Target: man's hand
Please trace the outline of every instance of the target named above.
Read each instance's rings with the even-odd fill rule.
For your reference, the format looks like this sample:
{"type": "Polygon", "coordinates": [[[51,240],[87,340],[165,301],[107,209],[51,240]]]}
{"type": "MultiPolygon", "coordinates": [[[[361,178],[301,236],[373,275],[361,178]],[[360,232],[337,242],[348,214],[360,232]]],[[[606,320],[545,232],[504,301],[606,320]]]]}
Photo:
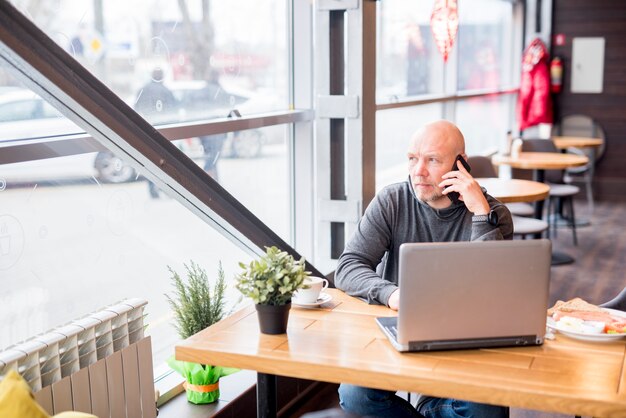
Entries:
{"type": "Polygon", "coordinates": [[[443,181],[438,186],[443,187],[449,186],[443,191],[443,195],[453,191],[460,193],[459,200],[463,201],[469,211],[476,215],[483,215],[489,213],[490,209],[488,202],[483,194],[480,186],[460,162],[457,161],[458,170],[448,172],[442,176],[443,181]]]}
{"type": "Polygon", "coordinates": [[[387,305],[392,309],[397,311],[399,307],[399,289],[396,289],[390,296],[387,302],[387,305]]]}

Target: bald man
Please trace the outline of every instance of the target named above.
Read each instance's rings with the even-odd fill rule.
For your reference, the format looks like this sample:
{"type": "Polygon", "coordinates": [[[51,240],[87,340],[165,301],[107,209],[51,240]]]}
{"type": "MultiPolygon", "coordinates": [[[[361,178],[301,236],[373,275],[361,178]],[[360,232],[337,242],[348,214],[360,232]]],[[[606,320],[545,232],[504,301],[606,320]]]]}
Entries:
{"type": "MultiPolygon", "coordinates": [[[[407,242],[474,241],[512,239],[513,229],[511,214],[505,206],[484,191],[460,162],[456,161],[458,154],[466,159],[464,137],[455,124],[441,120],[425,125],[412,136],[407,154],[409,176],[406,181],[390,185],[381,190],[370,204],[339,259],[334,284],[350,295],[360,297],[371,303],[384,304],[397,311],[399,302],[398,271],[400,245],[407,242]],[[455,202],[447,196],[452,192],[460,194],[455,202]]],[[[393,392],[342,384],[339,391],[342,408],[356,414],[379,417],[425,417],[429,418],[466,417],[508,417],[507,408],[439,398],[421,397],[417,410],[393,392]]]]}

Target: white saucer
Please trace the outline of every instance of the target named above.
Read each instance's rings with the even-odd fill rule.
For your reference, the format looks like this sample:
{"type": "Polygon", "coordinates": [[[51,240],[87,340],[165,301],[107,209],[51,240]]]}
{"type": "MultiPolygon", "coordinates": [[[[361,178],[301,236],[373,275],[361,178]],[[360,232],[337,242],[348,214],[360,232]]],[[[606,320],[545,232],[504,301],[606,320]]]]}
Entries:
{"type": "Polygon", "coordinates": [[[292,304],[295,305],[307,307],[315,307],[332,300],[332,296],[330,294],[324,293],[320,293],[319,298],[314,302],[300,302],[295,298],[292,299],[292,304]]]}

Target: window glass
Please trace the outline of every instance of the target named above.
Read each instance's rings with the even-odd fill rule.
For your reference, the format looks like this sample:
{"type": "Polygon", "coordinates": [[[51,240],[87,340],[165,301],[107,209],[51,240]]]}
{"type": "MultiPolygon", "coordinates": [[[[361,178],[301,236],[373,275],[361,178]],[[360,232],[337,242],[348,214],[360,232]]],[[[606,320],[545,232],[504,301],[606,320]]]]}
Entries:
{"type": "Polygon", "coordinates": [[[515,95],[499,95],[495,96],[486,96],[457,101],[456,104],[456,123],[463,133],[466,141],[466,151],[468,155],[476,155],[499,150],[506,142],[506,134],[511,125],[510,120],[510,111],[513,107],[515,95]]]}
{"type": "MultiPolygon", "coordinates": [[[[147,332],[152,335],[155,365],[171,355],[178,337],[172,325],[172,316],[164,295],[172,290],[168,265],[183,274],[183,264],[192,260],[206,269],[211,280],[216,279],[218,264],[221,260],[229,283],[228,298],[231,306],[240,300],[232,282],[240,261],[249,262],[250,256],[179,203],[158,190],[123,159],[108,150],[74,155],[41,159],[34,147],[33,154],[16,151],[8,139],[29,138],[29,146],[39,144],[41,149],[58,146],[68,153],[69,140],[47,137],[81,130],[65,117],[46,117],[56,113],[50,109],[27,120],[14,121],[8,107],[0,112],[0,120],[12,120],[0,123],[0,152],[6,161],[12,152],[20,162],[0,165],[0,195],[4,204],[0,216],[0,281],[6,284],[0,291],[0,349],[124,298],[135,297],[147,299],[147,332]]],[[[290,211],[288,140],[289,125],[250,129],[217,135],[177,140],[175,144],[286,241],[290,242],[290,211]]],[[[262,94],[265,85],[273,84],[271,73],[253,81],[253,68],[266,68],[254,60],[247,63],[249,69],[236,72],[234,64],[225,69],[234,73],[225,80],[243,82],[246,74],[249,91],[228,96],[228,107],[234,99],[242,113],[270,110],[275,96],[262,94]]],[[[191,80],[171,81],[170,93],[178,102],[188,87],[192,92],[189,106],[175,108],[175,114],[187,120],[202,118],[207,106],[198,105],[198,101],[220,96],[220,91],[207,95],[204,81],[191,80]]],[[[0,101],[17,92],[39,103],[39,109],[50,106],[11,76],[12,68],[0,68],[0,101]]],[[[103,77],[120,95],[123,71],[116,75],[107,62],[103,77]]],[[[167,98],[154,101],[154,120],[166,121],[167,98]]],[[[83,49],[83,63],[98,75],[100,59],[83,49]]],[[[242,43],[221,39],[238,50],[244,49],[242,43]]],[[[272,27],[272,37],[281,38],[280,31],[272,27]]],[[[286,65],[281,70],[281,83],[286,80],[286,65]]],[[[254,38],[248,30],[243,32],[250,43],[254,38]]],[[[272,58],[269,66],[283,65],[272,58]]],[[[282,16],[277,5],[272,11],[282,16]]],[[[133,94],[129,101],[136,107],[133,94]]],[[[116,3],[106,1],[105,8],[116,3]]],[[[259,12],[258,19],[268,14],[259,12]]],[[[136,7],[134,1],[125,6],[136,7]]]]}
{"type": "Polygon", "coordinates": [[[470,3],[460,3],[458,10],[459,15],[458,48],[458,89],[495,89],[511,84],[512,34],[513,29],[512,20],[512,3],[508,1],[494,0],[474,0],[470,3]]]}
{"type": "Polygon", "coordinates": [[[64,116],[56,109],[53,106],[48,103],[44,101],[42,101],[42,112],[41,117],[44,118],[60,118],[64,116]]]}
{"type": "Polygon", "coordinates": [[[426,2],[402,0],[387,0],[377,3],[378,11],[377,46],[377,103],[383,103],[392,102],[407,96],[426,94],[443,94],[443,74],[444,68],[442,56],[437,50],[430,27],[430,18],[432,11],[432,2],[426,2]]]}
{"type": "Polygon", "coordinates": [[[439,103],[379,111],[376,114],[376,191],[390,184],[405,180],[408,174],[407,167],[407,151],[410,140],[414,132],[425,124],[442,118],[443,105],[439,103]]]}
{"type": "MultiPolygon", "coordinates": [[[[291,197],[289,190],[288,128],[284,125],[280,125],[223,134],[174,141],[177,147],[202,167],[230,193],[287,242],[290,242],[290,219],[289,204],[291,197]]],[[[157,199],[162,193],[150,185],[150,194],[157,199]]]]}
{"type": "Polygon", "coordinates": [[[37,138],[43,138],[61,135],[74,134],[84,131],[68,119],[62,116],[60,112],[32,91],[24,87],[20,81],[13,76],[12,69],[0,63],[0,143],[10,140],[17,140],[37,138]]]}
{"type": "MultiPolygon", "coordinates": [[[[233,306],[240,298],[232,283],[240,261],[248,262],[251,257],[175,200],[161,194],[156,198],[151,198],[149,185],[142,176],[109,151],[0,165],[0,196],[2,203],[0,214],[0,319],[0,349],[62,324],[124,298],[135,297],[147,299],[147,333],[152,335],[155,365],[171,355],[178,337],[172,325],[172,316],[164,294],[172,291],[169,267],[184,274],[183,264],[192,260],[206,269],[211,282],[216,279],[219,261],[223,266],[228,284],[229,306],[233,306]]],[[[261,197],[268,210],[259,212],[261,217],[286,229],[287,210],[285,201],[284,172],[269,167],[284,165],[284,143],[263,142],[262,155],[252,161],[254,169],[241,158],[222,158],[219,163],[224,183],[232,182],[237,194],[247,197],[246,205],[260,205],[261,197]],[[244,172],[246,181],[235,181],[244,172]]],[[[0,151],[5,159],[12,150],[0,141],[0,151]]],[[[262,130],[258,135],[270,135],[262,130]]],[[[42,146],[55,145],[51,141],[42,146]]],[[[199,163],[204,163],[202,154],[199,163]]]]}
{"type": "Polygon", "coordinates": [[[16,92],[3,95],[0,99],[0,122],[14,122],[32,119],[37,117],[39,113],[37,109],[40,108],[40,100],[37,96],[31,95],[33,97],[26,98],[16,92]]]}
{"type": "MultiPolygon", "coordinates": [[[[251,0],[174,2],[166,0],[87,2],[79,3],[60,0],[51,5],[35,7],[31,1],[19,0],[14,2],[18,8],[75,58],[149,121],[157,124],[227,117],[234,108],[243,116],[287,108],[287,1],[271,0],[261,3],[251,0]]],[[[251,211],[284,239],[290,242],[288,132],[285,126],[274,126],[210,136],[178,140],[177,144],[251,211]],[[272,205],[267,205],[268,197],[272,197],[272,205]]],[[[53,118],[54,110],[47,105],[45,111],[22,122],[0,123],[0,140],[47,137],[83,131],[65,117],[53,118]]],[[[109,153],[101,153],[92,160],[91,175],[99,181],[118,183],[132,181],[139,175],[121,159],[109,153]]],[[[26,89],[8,71],[0,75],[0,98],[9,102],[13,110],[15,101],[3,97],[13,94],[26,94],[41,107],[42,99],[26,89]]],[[[151,186],[148,193],[155,198],[161,194],[151,186]]],[[[62,169],[58,175],[66,176],[62,169]]]]}
{"type": "Polygon", "coordinates": [[[153,124],[220,117],[226,117],[231,110],[236,108],[243,115],[288,108],[287,2],[283,0],[270,0],[259,2],[254,0],[200,1],[140,0],[136,1],[110,0],[103,2],[79,2],[63,0],[42,4],[24,0],[13,0],[14,4],[49,36],[103,82],[130,106],[136,109],[153,124]]]}

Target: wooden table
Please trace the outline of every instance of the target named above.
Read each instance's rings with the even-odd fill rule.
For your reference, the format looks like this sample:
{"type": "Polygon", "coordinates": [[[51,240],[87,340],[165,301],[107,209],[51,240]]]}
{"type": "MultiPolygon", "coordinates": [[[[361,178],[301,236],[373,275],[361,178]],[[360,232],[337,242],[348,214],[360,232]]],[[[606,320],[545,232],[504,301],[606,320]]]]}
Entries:
{"type": "Polygon", "coordinates": [[[543,346],[401,354],[394,349],[374,322],[375,316],[392,316],[396,313],[385,307],[368,305],[335,289],[328,289],[334,299],[318,309],[291,308],[288,333],[274,336],[259,334],[255,308],[250,306],[176,345],[176,359],[259,371],[257,391],[259,417],[275,416],[275,375],[279,375],[337,383],[347,383],[389,390],[400,390],[493,404],[578,415],[590,415],[598,417],[624,417],[626,413],[626,344],[623,340],[605,343],[578,342],[557,333],[554,341],[547,340],[543,346]]]}
{"type": "Polygon", "coordinates": [[[544,182],[545,170],[550,169],[561,169],[582,166],[588,163],[589,159],[585,156],[573,154],[567,154],[552,152],[521,152],[518,157],[506,156],[497,154],[492,157],[492,162],[497,165],[508,165],[514,168],[529,169],[534,170],[536,181],[544,182]]]}
{"type": "MultiPolygon", "coordinates": [[[[514,168],[529,169],[533,170],[534,176],[534,180],[543,183],[545,179],[545,170],[550,169],[563,169],[571,167],[583,166],[589,162],[588,157],[580,155],[546,152],[521,152],[518,157],[506,156],[497,154],[492,157],[492,162],[497,165],[507,165],[514,168]]],[[[535,216],[538,220],[542,217],[543,207],[543,201],[538,201],[535,207],[535,216]]]]}
{"type": "MultiPolygon", "coordinates": [[[[550,152],[521,152],[517,157],[501,155],[497,154],[492,157],[492,162],[497,165],[508,165],[514,168],[529,169],[533,170],[533,179],[543,183],[545,179],[545,170],[550,169],[566,169],[564,168],[583,166],[589,162],[588,157],[581,155],[550,152]]],[[[568,264],[574,261],[572,257],[566,254],[557,252],[553,252],[553,265],[568,264]]],[[[535,202],[535,216],[538,220],[542,218],[544,200],[535,202]]]]}
{"type": "Polygon", "coordinates": [[[600,138],[572,137],[573,136],[553,136],[552,139],[556,147],[560,149],[566,149],[571,147],[578,148],[599,148],[604,144],[604,140],[600,138]]]}
{"type": "Polygon", "coordinates": [[[526,202],[533,202],[543,200],[548,196],[550,188],[547,184],[533,181],[516,179],[488,178],[474,178],[478,183],[487,190],[490,195],[503,203],[526,202]]]}

